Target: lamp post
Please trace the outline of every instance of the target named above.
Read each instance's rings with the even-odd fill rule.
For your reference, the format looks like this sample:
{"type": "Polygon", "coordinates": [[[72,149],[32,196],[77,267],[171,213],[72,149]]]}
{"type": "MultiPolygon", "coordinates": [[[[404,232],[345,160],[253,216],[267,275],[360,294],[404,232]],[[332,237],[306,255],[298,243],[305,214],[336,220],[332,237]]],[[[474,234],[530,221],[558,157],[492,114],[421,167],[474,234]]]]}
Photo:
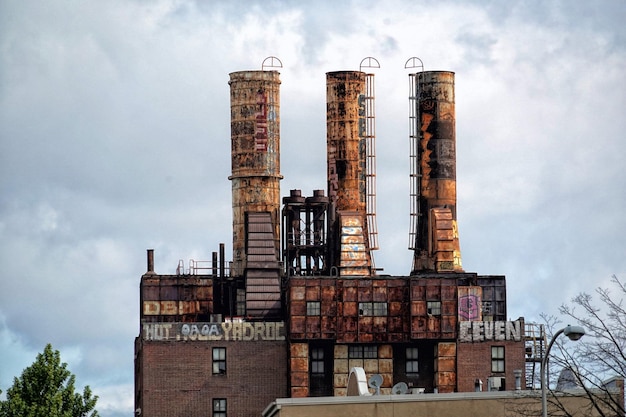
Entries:
{"type": "Polygon", "coordinates": [[[542,402],[542,416],[547,417],[547,408],[546,387],[547,389],[546,375],[549,353],[552,346],[556,339],[562,334],[563,334],[573,341],[579,340],[585,333],[585,329],[580,326],[573,326],[569,325],[564,328],[557,331],[553,336],[547,347],[546,351],[542,358],[540,370],[542,402]]]}

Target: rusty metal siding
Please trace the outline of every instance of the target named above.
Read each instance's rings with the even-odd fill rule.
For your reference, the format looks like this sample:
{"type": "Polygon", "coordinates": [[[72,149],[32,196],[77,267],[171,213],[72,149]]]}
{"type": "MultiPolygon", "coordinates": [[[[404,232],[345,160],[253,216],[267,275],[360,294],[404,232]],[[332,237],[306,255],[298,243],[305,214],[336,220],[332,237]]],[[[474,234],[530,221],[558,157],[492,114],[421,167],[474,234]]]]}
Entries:
{"type": "Polygon", "coordinates": [[[507,313],[506,296],[506,280],[504,276],[479,276],[476,283],[482,288],[482,320],[505,321],[508,319],[507,313]]]}
{"type": "Polygon", "coordinates": [[[189,276],[165,276],[152,274],[143,276],[140,286],[141,316],[141,322],[186,322],[198,320],[207,320],[214,311],[213,298],[213,280],[196,278],[189,276]]]}
{"type": "Polygon", "coordinates": [[[232,182],[233,230],[233,268],[230,274],[241,277],[246,266],[245,237],[246,212],[269,212],[272,219],[274,244],[277,254],[279,250],[280,222],[280,190],[279,181],[283,178],[280,174],[280,119],[279,115],[280,101],[279,90],[280,84],[279,73],[275,71],[244,71],[230,73],[231,119],[231,156],[232,174],[229,178],[232,182]]]}
{"type": "Polygon", "coordinates": [[[443,277],[440,278],[433,274],[428,277],[417,278],[417,277],[410,279],[410,308],[411,338],[416,339],[438,339],[455,338],[457,334],[456,326],[457,322],[457,278],[443,277]],[[429,301],[434,302],[440,302],[440,314],[429,314],[427,307],[429,301]]]}

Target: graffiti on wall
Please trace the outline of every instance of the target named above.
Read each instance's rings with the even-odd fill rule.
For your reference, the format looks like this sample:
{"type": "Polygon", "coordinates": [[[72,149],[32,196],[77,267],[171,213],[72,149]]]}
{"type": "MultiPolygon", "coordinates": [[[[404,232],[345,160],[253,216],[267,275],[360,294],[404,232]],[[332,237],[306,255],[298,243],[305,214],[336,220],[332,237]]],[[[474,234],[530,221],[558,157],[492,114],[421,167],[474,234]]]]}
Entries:
{"type": "Polygon", "coordinates": [[[482,288],[478,286],[470,286],[466,287],[458,287],[458,316],[460,321],[478,321],[482,320],[482,288]]]}
{"type": "Polygon", "coordinates": [[[459,321],[459,342],[476,342],[499,341],[522,341],[522,329],[521,322],[519,320],[515,321],[459,321]]]}
{"type": "Polygon", "coordinates": [[[142,339],[149,341],[281,341],[285,340],[285,330],[284,322],[224,322],[220,323],[143,323],[142,339]]]}

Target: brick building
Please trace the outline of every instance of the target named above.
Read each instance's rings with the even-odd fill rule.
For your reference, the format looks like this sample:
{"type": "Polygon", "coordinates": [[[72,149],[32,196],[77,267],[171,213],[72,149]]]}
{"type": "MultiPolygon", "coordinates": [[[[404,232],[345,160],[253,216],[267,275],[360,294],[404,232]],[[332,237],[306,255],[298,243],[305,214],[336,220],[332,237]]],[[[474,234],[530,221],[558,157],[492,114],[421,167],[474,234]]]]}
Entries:
{"type": "Polygon", "coordinates": [[[368,376],[379,375],[381,394],[390,394],[404,383],[413,392],[472,392],[479,389],[500,390],[525,389],[527,382],[525,320],[507,321],[505,276],[483,276],[462,270],[456,219],[456,191],[454,73],[436,71],[411,73],[410,122],[411,155],[411,249],[415,255],[409,276],[382,276],[374,266],[373,252],[377,247],[374,182],[374,76],[357,70],[327,73],[327,193],[316,189],[311,197],[303,197],[300,190],[293,190],[280,202],[280,79],[277,71],[244,71],[230,74],[233,226],[233,258],[227,262],[222,244],[210,261],[180,265],[175,275],[158,275],[154,269],[153,250],[148,250],[148,267],[140,282],[141,330],[135,344],[136,359],[135,380],[136,414],[144,416],[257,416],[278,397],[346,396],[350,370],[360,366],[368,376]]]}

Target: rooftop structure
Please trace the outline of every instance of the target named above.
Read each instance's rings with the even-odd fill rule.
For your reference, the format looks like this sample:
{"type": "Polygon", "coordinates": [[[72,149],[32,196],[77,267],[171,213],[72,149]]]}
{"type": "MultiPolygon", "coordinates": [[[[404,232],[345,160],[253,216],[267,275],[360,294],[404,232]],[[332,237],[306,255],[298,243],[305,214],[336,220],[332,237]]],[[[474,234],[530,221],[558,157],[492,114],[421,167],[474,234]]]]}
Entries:
{"type": "Polygon", "coordinates": [[[523,390],[532,386],[534,368],[526,366],[527,357],[533,365],[543,343],[540,334],[529,346],[523,317],[510,322],[507,315],[505,277],[463,271],[461,262],[456,209],[456,138],[453,73],[445,71],[419,71],[409,74],[409,102],[411,178],[412,224],[410,239],[414,257],[406,276],[379,275],[372,252],[378,248],[375,210],[374,75],[360,71],[327,72],[327,190],[314,190],[310,197],[294,189],[280,200],[280,74],[275,70],[265,70],[230,73],[233,231],[233,260],[227,261],[223,243],[209,261],[180,265],[175,275],[156,274],[152,249],[148,251],[148,267],[140,282],[140,333],[136,340],[136,411],[145,416],[199,415],[228,416],[256,416],[276,398],[345,397],[349,391],[350,370],[356,367],[381,380],[376,390],[388,396],[399,383],[414,392],[435,393],[523,390]]]}

